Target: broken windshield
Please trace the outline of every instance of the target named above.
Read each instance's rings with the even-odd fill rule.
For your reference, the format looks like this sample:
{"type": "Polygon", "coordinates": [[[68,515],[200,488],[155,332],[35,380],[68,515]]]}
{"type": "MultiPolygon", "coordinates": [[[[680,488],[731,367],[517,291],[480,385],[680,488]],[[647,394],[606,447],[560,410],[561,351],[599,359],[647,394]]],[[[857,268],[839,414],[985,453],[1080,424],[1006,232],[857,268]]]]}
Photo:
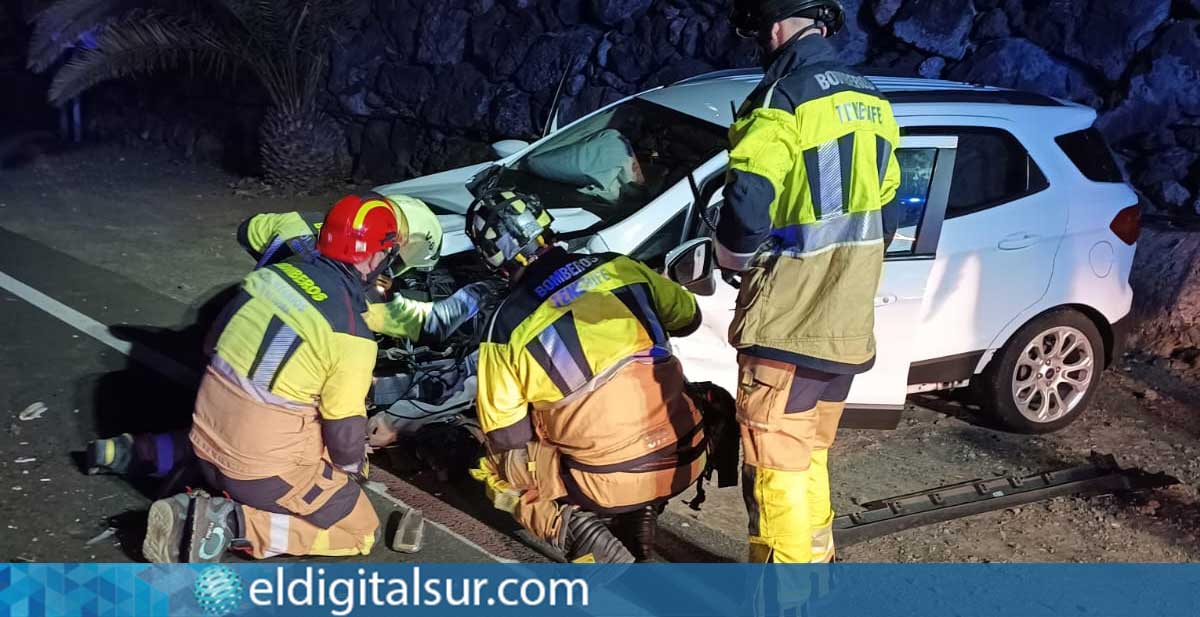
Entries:
{"type": "Polygon", "coordinates": [[[728,146],[726,128],[645,100],[632,99],[594,115],[561,131],[534,148],[508,168],[498,170],[497,186],[537,195],[549,209],[580,208],[597,216],[608,226],[619,222],[642,208],[728,146]]]}

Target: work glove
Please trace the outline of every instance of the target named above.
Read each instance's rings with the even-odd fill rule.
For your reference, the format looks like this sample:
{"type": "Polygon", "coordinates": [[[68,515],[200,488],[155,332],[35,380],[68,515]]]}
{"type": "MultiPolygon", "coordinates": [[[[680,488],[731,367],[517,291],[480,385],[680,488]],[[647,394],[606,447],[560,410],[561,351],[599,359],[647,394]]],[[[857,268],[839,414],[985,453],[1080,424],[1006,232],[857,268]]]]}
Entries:
{"type": "Polygon", "coordinates": [[[392,295],[393,283],[393,279],[387,275],[381,274],[376,279],[375,283],[367,286],[366,291],[367,300],[369,304],[384,303],[388,301],[392,295]]]}
{"type": "Polygon", "coordinates": [[[469,476],[485,485],[485,494],[496,509],[512,514],[518,504],[521,494],[499,475],[491,461],[486,457],[481,457],[478,466],[469,470],[469,476]]]}
{"type": "Polygon", "coordinates": [[[419,341],[425,345],[443,341],[477,315],[484,301],[491,292],[493,284],[486,282],[477,282],[466,285],[447,298],[434,302],[430,313],[425,319],[419,341]]]}

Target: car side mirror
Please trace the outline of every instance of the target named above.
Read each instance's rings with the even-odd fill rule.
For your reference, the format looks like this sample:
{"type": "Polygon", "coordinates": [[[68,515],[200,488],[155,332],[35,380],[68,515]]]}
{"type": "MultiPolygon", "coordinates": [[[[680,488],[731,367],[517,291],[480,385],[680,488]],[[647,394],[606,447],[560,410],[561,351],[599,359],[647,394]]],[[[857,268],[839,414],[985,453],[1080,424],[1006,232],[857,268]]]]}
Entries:
{"type": "Polygon", "coordinates": [[[521,151],[529,146],[529,142],[521,140],[503,140],[492,144],[492,151],[501,159],[509,157],[521,151]]]}
{"type": "Polygon", "coordinates": [[[714,252],[714,244],[711,238],[705,237],[688,241],[670,252],[666,258],[666,273],[669,278],[697,295],[707,296],[714,295],[716,288],[713,260],[714,252]]]}

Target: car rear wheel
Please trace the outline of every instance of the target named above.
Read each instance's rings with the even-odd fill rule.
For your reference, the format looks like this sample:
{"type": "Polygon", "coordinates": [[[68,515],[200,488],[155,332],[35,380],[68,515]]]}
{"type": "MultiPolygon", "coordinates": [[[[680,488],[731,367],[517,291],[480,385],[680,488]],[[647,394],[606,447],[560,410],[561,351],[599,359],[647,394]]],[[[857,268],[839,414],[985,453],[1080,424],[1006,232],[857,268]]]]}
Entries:
{"type": "Polygon", "coordinates": [[[1084,315],[1069,309],[1059,309],[1038,317],[1020,329],[998,353],[983,376],[980,404],[1007,428],[1017,432],[1033,434],[1057,431],[1072,423],[1084,412],[1098,388],[1105,361],[1105,351],[1102,337],[1093,322],[1084,315]]]}

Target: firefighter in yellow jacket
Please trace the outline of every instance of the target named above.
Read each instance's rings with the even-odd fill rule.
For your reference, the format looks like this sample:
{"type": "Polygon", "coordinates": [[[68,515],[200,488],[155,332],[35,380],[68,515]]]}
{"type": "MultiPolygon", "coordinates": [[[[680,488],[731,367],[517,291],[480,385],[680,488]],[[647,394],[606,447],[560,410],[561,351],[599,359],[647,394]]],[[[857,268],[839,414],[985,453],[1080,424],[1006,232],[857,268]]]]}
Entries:
{"type": "Polygon", "coordinates": [[[871,82],[840,63],[827,39],[842,27],[845,17],[838,0],[737,0],[732,20],[741,35],[755,37],[764,52],[765,78],[742,107],[731,130],[730,170],[717,232],[719,266],[744,276],[730,330],[730,342],[739,352],[738,414],[744,449],[743,490],[749,514],[750,561],[828,562],[834,555],[827,458],[854,374],[869,371],[875,359],[874,304],[885,249],[881,207],[892,200],[901,179],[894,154],[900,133],[889,104],[871,82]]]}
{"type": "MultiPolygon", "coordinates": [[[[422,302],[399,295],[387,302],[371,302],[364,317],[374,332],[420,344],[439,343],[477,313],[479,303],[488,286],[483,283],[469,284],[449,297],[436,302],[422,302]]],[[[307,257],[316,254],[316,240],[324,216],[318,213],[287,212],[258,214],[242,222],[237,233],[238,241],[257,261],[258,268],[295,256],[307,257]]],[[[402,195],[388,195],[387,199],[396,207],[401,237],[406,239],[398,253],[393,274],[411,270],[428,270],[437,265],[444,233],[436,214],[421,200],[402,195]]]]}
{"type": "MultiPolygon", "coordinates": [[[[477,314],[483,298],[489,291],[488,283],[473,283],[436,302],[422,302],[399,294],[385,302],[379,302],[377,289],[368,289],[368,308],[363,317],[369,328],[376,333],[421,345],[435,344],[444,340],[477,314]]],[[[89,442],[86,451],[88,473],[143,474],[161,478],[167,477],[192,460],[188,430],[151,434],[126,434],[89,442]]],[[[238,243],[256,260],[256,270],[296,257],[306,261],[319,257],[317,238],[326,214],[287,212],[258,214],[246,219],[237,230],[238,243]]],[[[444,233],[436,215],[423,201],[403,195],[391,195],[385,199],[395,207],[401,241],[390,273],[394,276],[412,270],[429,270],[437,264],[444,233]]],[[[372,391],[376,405],[390,405],[412,388],[411,375],[378,378],[372,391]]],[[[215,340],[208,340],[205,353],[211,353],[215,340]]]]}
{"type": "Polygon", "coordinates": [[[692,294],[638,262],[615,254],[572,254],[551,245],[550,217],[535,197],[495,189],[482,195],[467,214],[467,232],[487,264],[512,279],[513,289],[494,315],[479,351],[479,420],[488,437],[489,455],[472,474],[485,483],[496,506],[511,513],[526,528],[576,560],[624,562],[647,558],[652,542],[654,519],[665,502],[695,482],[705,466],[705,439],[698,410],[684,393],[685,380],[679,362],[670,354],[668,335],[687,336],[700,325],[700,314],[692,294]],[[597,515],[613,516],[622,544],[597,515]]]}
{"type": "Polygon", "coordinates": [[[219,318],[215,350],[197,396],[191,441],[208,485],[228,498],[195,492],[158,501],[151,506],[143,552],[153,562],[216,561],[231,546],[260,559],[280,554],[335,556],[368,554],[375,541],[378,522],[374,509],[354,478],[364,471],[366,448],[366,401],[377,353],[376,340],[361,315],[366,311],[365,289],[394,261],[402,241],[395,208],[386,198],[349,196],[336,203],[324,221],[317,244],[318,255],[310,259],[296,258],[255,270],[244,281],[240,292],[219,318]]]}

